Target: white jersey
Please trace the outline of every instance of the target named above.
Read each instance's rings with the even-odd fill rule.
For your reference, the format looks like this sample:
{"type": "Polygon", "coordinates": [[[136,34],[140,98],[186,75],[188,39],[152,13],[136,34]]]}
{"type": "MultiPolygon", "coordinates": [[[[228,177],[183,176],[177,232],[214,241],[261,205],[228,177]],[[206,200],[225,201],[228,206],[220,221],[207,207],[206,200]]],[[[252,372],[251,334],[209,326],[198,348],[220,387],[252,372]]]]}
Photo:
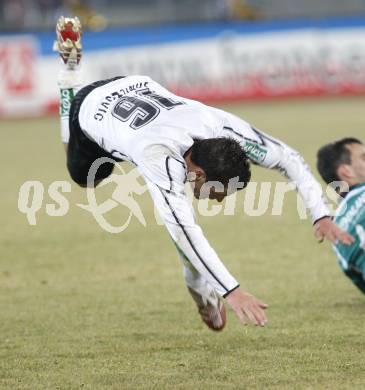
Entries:
{"type": "Polygon", "coordinates": [[[236,139],[243,147],[252,162],[265,167],[277,169],[286,175],[297,187],[304,201],[311,212],[313,221],[330,214],[323,199],[320,186],[299,154],[283,143],[253,128],[250,124],[231,114],[195,101],[176,96],[148,77],[144,76],[129,76],[111,82],[95,89],[86,97],[81,106],[79,120],[82,130],[102,148],[117,158],[130,161],[136,165],[145,179],[154,202],[181,255],[223,296],[227,294],[238,286],[237,282],[224,266],[217,255],[204,236],[200,227],[196,224],[193,211],[185,194],[186,168],[184,155],[193,144],[195,139],[206,139],[220,137],[228,137],[236,139]]]}

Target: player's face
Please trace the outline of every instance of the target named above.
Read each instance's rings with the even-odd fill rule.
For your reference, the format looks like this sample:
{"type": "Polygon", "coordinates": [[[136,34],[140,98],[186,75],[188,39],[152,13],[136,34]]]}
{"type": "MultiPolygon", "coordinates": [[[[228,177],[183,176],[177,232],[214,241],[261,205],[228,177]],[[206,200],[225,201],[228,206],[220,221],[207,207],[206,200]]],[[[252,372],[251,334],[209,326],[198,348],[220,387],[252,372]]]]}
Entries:
{"type": "Polygon", "coordinates": [[[213,200],[217,200],[218,202],[222,202],[227,195],[227,193],[226,189],[223,191],[217,191],[215,187],[213,186],[206,187],[194,185],[194,197],[197,199],[206,199],[208,198],[213,200]]]}
{"type": "Polygon", "coordinates": [[[222,202],[227,195],[227,190],[225,187],[224,191],[217,191],[215,187],[212,187],[210,188],[209,199],[216,200],[219,202],[222,202]]]}
{"type": "Polygon", "coordinates": [[[213,200],[217,200],[218,202],[222,202],[227,195],[228,191],[226,187],[219,183],[218,182],[215,186],[214,183],[213,184],[207,183],[203,180],[201,181],[197,180],[194,184],[193,189],[194,193],[194,197],[197,199],[206,199],[208,198],[213,200]]]}
{"type": "Polygon", "coordinates": [[[365,146],[361,144],[353,143],[346,146],[349,151],[350,151],[351,159],[351,165],[352,173],[356,182],[359,183],[364,183],[365,181],[365,146]]]}
{"type": "MultiPolygon", "coordinates": [[[[221,203],[227,195],[228,196],[240,189],[242,189],[242,186],[226,185],[218,181],[208,181],[205,172],[199,167],[193,166],[191,170],[188,170],[188,176],[190,176],[190,180],[188,180],[192,185],[193,192],[196,199],[208,199],[216,200],[221,203]]],[[[187,162],[189,166],[189,159],[187,162]]]]}

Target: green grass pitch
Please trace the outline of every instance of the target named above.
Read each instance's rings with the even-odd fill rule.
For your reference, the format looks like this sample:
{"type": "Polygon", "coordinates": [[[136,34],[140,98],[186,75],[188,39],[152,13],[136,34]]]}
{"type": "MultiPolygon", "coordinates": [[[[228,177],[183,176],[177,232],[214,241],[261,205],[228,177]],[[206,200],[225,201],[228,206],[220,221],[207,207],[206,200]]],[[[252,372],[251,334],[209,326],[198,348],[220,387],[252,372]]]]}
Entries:
{"type": "MultiPolygon", "coordinates": [[[[64,162],[65,156],[59,141],[58,119],[48,118],[0,122],[1,160],[0,349],[0,389],[294,389],[365,389],[365,299],[340,272],[329,244],[316,244],[310,221],[301,221],[297,215],[294,194],[288,196],[282,216],[249,217],[240,211],[234,216],[198,217],[208,238],[242,286],[268,303],[269,325],[265,328],[242,327],[230,310],[226,329],[220,334],[211,333],[202,323],[184,286],[181,268],[175,249],[164,228],[153,223],[153,214],[148,194],[138,198],[148,223],[146,229],[135,219],[126,231],[118,235],[108,234],[99,227],[90,214],[75,205],[86,202],[85,191],[73,185],[71,193],[64,194],[70,202],[70,211],[65,217],[48,217],[44,206],[52,200],[46,192],[42,209],[37,215],[37,226],[29,226],[25,216],[17,210],[18,189],[25,180],[39,180],[47,187],[55,180],[68,180],[64,162]]],[[[317,147],[335,138],[351,135],[364,139],[364,98],[300,100],[227,105],[223,107],[250,121],[257,127],[281,139],[300,151],[313,169],[317,147]]],[[[281,175],[254,167],[253,179],[259,181],[281,181],[281,175]]],[[[110,221],[117,221],[123,211],[110,212],[110,221]]],[[[107,187],[98,192],[106,197],[107,187]]]]}

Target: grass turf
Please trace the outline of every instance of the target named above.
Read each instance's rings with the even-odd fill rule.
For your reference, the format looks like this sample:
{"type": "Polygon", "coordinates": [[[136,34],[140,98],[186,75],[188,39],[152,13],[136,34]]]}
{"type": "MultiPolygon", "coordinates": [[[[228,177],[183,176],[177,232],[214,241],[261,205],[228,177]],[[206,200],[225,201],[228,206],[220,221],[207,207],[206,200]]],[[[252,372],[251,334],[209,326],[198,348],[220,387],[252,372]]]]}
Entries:
{"type": "MultiPolygon", "coordinates": [[[[64,165],[64,154],[58,138],[58,122],[56,118],[1,121],[2,149],[0,298],[0,389],[152,389],[241,388],[264,389],[361,389],[365,387],[364,337],[365,299],[341,273],[328,244],[318,245],[313,237],[311,222],[298,220],[294,194],[287,196],[283,216],[248,217],[239,209],[234,216],[198,217],[203,229],[225,263],[245,288],[270,304],[268,326],[263,329],[242,327],[230,310],[226,330],[216,335],[202,324],[192,301],[186,292],[175,250],[164,228],[155,224],[149,195],[137,197],[148,223],[146,229],[134,219],[126,231],[118,235],[109,234],[100,229],[90,214],[76,207],[76,203],[86,203],[85,191],[72,185],[72,192],[65,195],[70,202],[70,211],[65,217],[49,217],[44,210],[51,199],[46,193],[42,209],[37,215],[37,226],[29,226],[24,215],[17,210],[18,189],[25,180],[40,180],[47,187],[53,180],[69,180],[64,165]]],[[[259,128],[297,148],[313,168],[318,146],[335,138],[351,135],[364,138],[363,110],[365,99],[300,100],[265,103],[237,104],[223,107],[250,121],[259,128]]],[[[282,180],[278,174],[255,168],[253,179],[260,181],[282,180]]],[[[123,216],[116,211],[110,213],[111,220],[116,221],[123,216]]],[[[106,188],[99,191],[101,196],[108,192],[106,188]]],[[[243,192],[237,199],[243,204],[243,192]]]]}

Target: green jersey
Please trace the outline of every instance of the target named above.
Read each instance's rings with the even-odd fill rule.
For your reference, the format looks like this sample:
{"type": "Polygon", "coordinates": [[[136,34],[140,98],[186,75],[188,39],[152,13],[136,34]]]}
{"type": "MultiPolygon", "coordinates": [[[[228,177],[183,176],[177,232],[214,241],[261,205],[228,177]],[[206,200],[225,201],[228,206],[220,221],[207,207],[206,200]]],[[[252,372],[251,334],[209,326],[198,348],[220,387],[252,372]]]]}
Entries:
{"type": "Polygon", "coordinates": [[[337,209],[334,222],[342,229],[354,237],[355,242],[349,246],[338,243],[334,245],[334,249],[339,260],[339,263],[343,271],[354,271],[365,276],[365,182],[352,187],[350,191],[342,201],[338,209],[337,209]]]}

